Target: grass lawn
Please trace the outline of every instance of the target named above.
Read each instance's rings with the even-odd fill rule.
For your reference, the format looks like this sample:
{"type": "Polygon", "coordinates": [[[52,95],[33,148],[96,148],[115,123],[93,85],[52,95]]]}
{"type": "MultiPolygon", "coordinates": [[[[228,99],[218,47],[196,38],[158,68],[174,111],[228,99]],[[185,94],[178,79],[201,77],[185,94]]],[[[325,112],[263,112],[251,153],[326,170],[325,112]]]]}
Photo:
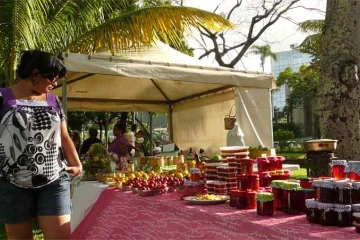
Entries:
{"type": "Polygon", "coordinates": [[[300,168],[302,169],[291,171],[291,173],[290,178],[294,179],[298,177],[307,177],[307,175],[306,168],[300,168]]]}
{"type": "MultiPolygon", "coordinates": [[[[39,228],[38,224],[36,224],[38,223],[34,224],[33,237],[34,240],[43,240],[44,238],[42,233],[40,229],[39,228]]],[[[7,238],[5,227],[5,226],[0,224],[0,240],[6,240],[7,238]]]]}
{"type": "Polygon", "coordinates": [[[284,158],[299,159],[305,159],[306,155],[306,153],[277,153],[277,155],[282,156],[286,157],[284,158]]]}

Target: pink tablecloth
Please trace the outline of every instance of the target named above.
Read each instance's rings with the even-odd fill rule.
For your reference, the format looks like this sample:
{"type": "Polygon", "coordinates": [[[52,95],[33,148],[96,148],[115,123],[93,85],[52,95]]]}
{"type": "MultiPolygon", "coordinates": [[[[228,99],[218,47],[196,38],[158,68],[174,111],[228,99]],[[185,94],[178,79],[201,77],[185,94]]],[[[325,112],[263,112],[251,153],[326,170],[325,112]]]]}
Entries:
{"type": "Polygon", "coordinates": [[[360,239],[360,234],[356,233],[354,227],[343,228],[335,227],[325,227],[308,223],[304,215],[294,216],[284,214],[280,212],[276,212],[273,217],[266,217],[258,216],[254,210],[237,210],[230,207],[228,203],[219,205],[203,206],[187,205],[185,201],[179,200],[176,194],[172,194],[152,197],[140,197],[131,193],[121,192],[114,189],[107,189],[102,194],[91,211],[72,234],[72,239],[196,239],[277,239],[282,240],[289,239],[360,239]]]}

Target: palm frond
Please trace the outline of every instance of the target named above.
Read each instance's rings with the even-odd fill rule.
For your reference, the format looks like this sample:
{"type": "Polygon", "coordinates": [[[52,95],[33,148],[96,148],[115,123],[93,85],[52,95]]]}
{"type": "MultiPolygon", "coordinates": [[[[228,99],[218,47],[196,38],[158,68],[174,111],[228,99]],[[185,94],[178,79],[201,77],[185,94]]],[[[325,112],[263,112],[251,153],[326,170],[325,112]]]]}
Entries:
{"type": "Polygon", "coordinates": [[[205,27],[211,30],[220,31],[234,26],[229,21],[218,15],[210,12],[194,8],[173,6],[166,6],[164,7],[150,7],[142,8],[126,13],[107,21],[84,34],[77,42],[74,42],[68,46],[68,49],[88,52],[94,49],[109,48],[114,51],[118,51],[129,48],[130,46],[137,47],[143,44],[147,45],[160,38],[164,41],[168,43],[170,42],[174,44],[180,43],[179,32],[183,32],[192,28],[196,28],[205,27]]]}

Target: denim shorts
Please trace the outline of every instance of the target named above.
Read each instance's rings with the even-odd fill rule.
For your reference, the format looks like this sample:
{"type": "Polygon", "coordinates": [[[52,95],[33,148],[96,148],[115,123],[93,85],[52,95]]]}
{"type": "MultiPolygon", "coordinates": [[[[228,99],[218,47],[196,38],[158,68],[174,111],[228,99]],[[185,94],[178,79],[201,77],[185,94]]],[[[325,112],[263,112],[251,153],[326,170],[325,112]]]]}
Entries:
{"type": "Polygon", "coordinates": [[[63,171],[58,179],[46,186],[36,189],[26,189],[17,187],[0,177],[0,223],[5,224],[19,224],[28,221],[37,216],[58,216],[71,214],[71,209],[70,188],[71,178],[69,173],[63,171]]]}

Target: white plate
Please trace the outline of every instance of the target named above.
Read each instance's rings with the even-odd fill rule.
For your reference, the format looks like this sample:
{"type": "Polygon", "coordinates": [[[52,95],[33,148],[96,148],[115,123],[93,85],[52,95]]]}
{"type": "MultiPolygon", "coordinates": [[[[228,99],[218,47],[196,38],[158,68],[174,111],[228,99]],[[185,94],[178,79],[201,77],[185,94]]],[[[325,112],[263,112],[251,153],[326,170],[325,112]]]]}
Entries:
{"type": "Polygon", "coordinates": [[[220,195],[218,196],[225,197],[225,199],[219,200],[197,200],[195,196],[191,196],[185,197],[182,199],[186,201],[190,204],[203,205],[209,205],[220,204],[224,203],[230,199],[230,197],[226,195],[220,195]]]}

